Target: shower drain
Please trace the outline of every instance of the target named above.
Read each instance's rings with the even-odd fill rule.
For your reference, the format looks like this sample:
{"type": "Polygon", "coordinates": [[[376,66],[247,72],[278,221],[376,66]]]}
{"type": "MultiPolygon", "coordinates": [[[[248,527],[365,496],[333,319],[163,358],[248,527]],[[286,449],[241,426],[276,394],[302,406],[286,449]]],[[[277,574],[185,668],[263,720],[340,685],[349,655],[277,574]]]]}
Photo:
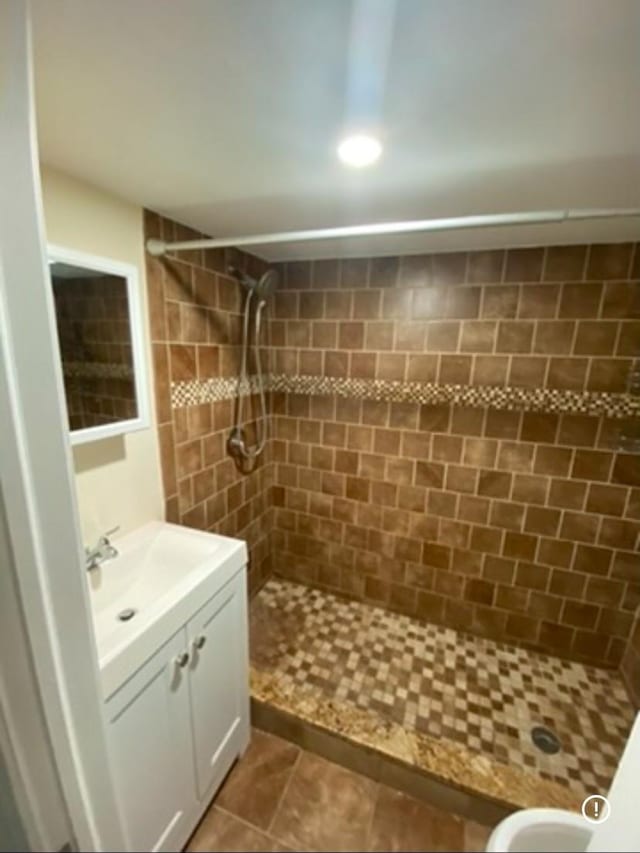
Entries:
{"type": "Polygon", "coordinates": [[[531,738],[533,743],[538,749],[547,754],[554,754],[560,751],[561,747],[560,741],[556,734],[551,730],[542,726],[534,726],[531,731],[531,738]]]}
{"type": "Polygon", "coordinates": [[[135,608],[126,608],[119,612],[117,616],[118,620],[125,622],[133,618],[137,612],[135,608]]]}

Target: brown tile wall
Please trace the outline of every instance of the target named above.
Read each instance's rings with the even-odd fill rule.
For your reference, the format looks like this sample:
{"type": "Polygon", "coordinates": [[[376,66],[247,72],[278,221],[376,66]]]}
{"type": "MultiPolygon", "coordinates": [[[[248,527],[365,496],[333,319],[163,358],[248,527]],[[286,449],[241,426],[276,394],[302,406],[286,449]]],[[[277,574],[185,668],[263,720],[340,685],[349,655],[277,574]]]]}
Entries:
{"type": "Polygon", "coordinates": [[[434,381],[445,383],[624,392],[632,359],[638,355],[640,336],[640,297],[637,285],[640,265],[632,244],[611,246],[584,246],[452,254],[290,263],[281,268],[281,287],[276,296],[272,334],[276,372],[377,379],[434,381]]]}
{"type": "MultiPolygon", "coordinates": [[[[633,428],[629,423],[581,415],[516,412],[366,401],[349,398],[276,395],[274,400],[275,524],[272,553],[275,572],[469,631],[587,661],[617,666],[621,660],[640,598],[640,570],[637,552],[640,529],[640,458],[617,451],[620,431],[633,428]]],[[[632,362],[640,346],[640,252],[629,244],[292,263],[282,266],[271,331],[273,368],[279,373],[625,392],[632,362]]]]}
{"type": "MultiPolygon", "coordinates": [[[[640,457],[618,451],[620,434],[638,427],[628,422],[584,415],[535,413],[361,400],[351,397],[273,394],[270,401],[272,438],[256,472],[243,476],[225,452],[232,417],[232,401],[170,409],[170,381],[237,375],[241,294],[238,284],[224,273],[231,262],[258,276],[264,265],[252,256],[220,251],[185,253],[159,260],[147,257],[157,403],[168,519],[248,539],[252,556],[251,583],[255,589],[270,571],[478,634],[600,664],[634,666],[634,616],[640,600],[640,457]]],[[[282,265],[269,325],[271,369],[276,373],[622,392],[640,343],[640,253],[633,244],[501,251],[448,255],[299,262],[282,265]]],[[[146,232],[169,240],[194,236],[188,229],[147,213],[146,232]]]]}
{"type": "MultiPolygon", "coordinates": [[[[167,520],[193,527],[245,539],[249,548],[249,589],[256,590],[269,574],[269,542],[273,513],[271,495],[273,471],[269,447],[249,474],[239,471],[226,451],[226,443],[233,420],[233,402],[228,400],[172,409],[170,402],[170,382],[175,381],[237,375],[240,337],[240,315],[243,294],[237,281],[225,274],[231,264],[258,276],[266,266],[255,257],[235,251],[209,251],[205,252],[182,252],[158,259],[146,254],[156,404],[167,520]]],[[[168,240],[193,239],[201,235],[145,210],[145,238],[158,237],[168,240]]],[[[249,410],[255,412],[256,399],[249,399],[249,410]]]]}

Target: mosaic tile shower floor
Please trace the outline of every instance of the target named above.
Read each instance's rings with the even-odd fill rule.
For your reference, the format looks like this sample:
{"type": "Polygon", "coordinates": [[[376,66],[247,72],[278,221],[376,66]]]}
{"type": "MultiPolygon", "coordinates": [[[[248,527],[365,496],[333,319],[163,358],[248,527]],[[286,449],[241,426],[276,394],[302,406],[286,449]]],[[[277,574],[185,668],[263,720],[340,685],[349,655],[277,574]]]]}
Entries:
{"type": "Polygon", "coordinates": [[[633,720],[633,711],[621,678],[614,672],[567,661],[475,637],[279,579],[272,579],[262,588],[251,604],[251,667],[273,677],[281,687],[314,693],[373,712],[409,729],[455,743],[505,765],[520,767],[582,795],[607,791],[633,720]],[[538,750],[531,741],[531,728],[537,724],[552,728],[562,743],[561,751],[550,756],[538,750]]]}

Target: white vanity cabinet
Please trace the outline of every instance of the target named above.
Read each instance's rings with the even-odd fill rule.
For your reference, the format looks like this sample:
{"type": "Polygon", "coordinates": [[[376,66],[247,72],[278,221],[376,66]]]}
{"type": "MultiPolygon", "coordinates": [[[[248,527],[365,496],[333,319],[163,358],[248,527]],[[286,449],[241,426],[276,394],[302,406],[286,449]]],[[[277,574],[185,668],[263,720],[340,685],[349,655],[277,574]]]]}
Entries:
{"type": "Polygon", "coordinates": [[[106,701],[109,746],[129,850],[181,850],[236,757],[246,749],[249,738],[248,662],[245,575],[244,567],[185,622],[182,627],[106,701]]]}
{"type": "Polygon", "coordinates": [[[128,846],[132,850],[178,850],[189,829],[188,824],[196,797],[190,717],[188,670],[180,668],[176,662],[187,646],[184,628],[168,642],[107,702],[108,739],[118,798],[124,822],[128,846]]]}
{"type": "Polygon", "coordinates": [[[217,789],[238,752],[238,742],[244,743],[248,735],[246,730],[248,714],[248,682],[246,638],[246,595],[231,583],[208,602],[188,623],[186,629],[190,652],[189,691],[194,750],[196,788],[199,799],[208,797],[211,791],[217,789]]]}

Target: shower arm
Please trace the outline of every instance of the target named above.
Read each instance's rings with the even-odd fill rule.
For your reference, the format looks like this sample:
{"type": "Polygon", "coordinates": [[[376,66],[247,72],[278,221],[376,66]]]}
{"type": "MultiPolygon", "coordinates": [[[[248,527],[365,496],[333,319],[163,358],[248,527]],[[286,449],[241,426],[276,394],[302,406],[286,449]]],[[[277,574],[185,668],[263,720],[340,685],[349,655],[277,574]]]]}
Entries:
{"type": "Polygon", "coordinates": [[[640,208],[624,209],[578,209],[556,210],[522,213],[490,214],[420,220],[368,224],[308,230],[218,238],[208,238],[186,241],[168,242],[153,238],[146,241],[147,251],[154,256],[160,256],[171,251],[263,245],[326,240],[332,239],[427,232],[451,231],[455,230],[580,221],[595,219],[628,218],[640,217],[640,208]]]}

